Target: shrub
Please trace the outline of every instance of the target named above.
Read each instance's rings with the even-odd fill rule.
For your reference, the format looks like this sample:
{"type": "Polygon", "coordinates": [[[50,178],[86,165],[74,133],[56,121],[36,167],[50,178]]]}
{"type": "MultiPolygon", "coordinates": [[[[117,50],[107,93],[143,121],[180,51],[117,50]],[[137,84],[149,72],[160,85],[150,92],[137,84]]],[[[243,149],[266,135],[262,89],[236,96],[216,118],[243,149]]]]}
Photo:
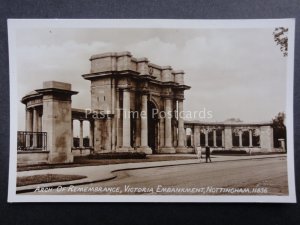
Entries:
{"type": "Polygon", "coordinates": [[[88,158],[91,159],[144,159],[146,158],[146,154],[143,152],[123,152],[121,153],[94,153],[89,155],[88,158]]]}
{"type": "Polygon", "coordinates": [[[214,150],[213,149],[212,154],[217,155],[246,155],[247,153],[247,151],[245,150],[214,150]]]}

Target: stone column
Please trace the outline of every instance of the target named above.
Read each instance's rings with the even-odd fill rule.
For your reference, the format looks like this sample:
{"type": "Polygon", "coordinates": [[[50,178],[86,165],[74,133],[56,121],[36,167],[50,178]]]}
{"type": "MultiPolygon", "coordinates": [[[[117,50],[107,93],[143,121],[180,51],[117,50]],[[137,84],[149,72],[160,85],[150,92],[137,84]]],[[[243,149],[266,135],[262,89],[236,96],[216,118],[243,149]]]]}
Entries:
{"type": "Polygon", "coordinates": [[[225,132],[223,128],[222,133],[222,146],[224,149],[225,145],[225,132]]]}
{"type": "Polygon", "coordinates": [[[47,81],[43,83],[43,89],[35,90],[39,93],[43,95],[43,131],[47,133],[47,150],[50,151],[48,159],[49,163],[68,163],[73,162],[73,156],[71,152],[71,121],[72,117],[71,113],[71,96],[78,93],[71,90],[71,84],[54,81],[47,81]]]}
{"type": "Polygon", "coordinates": [[[272,151],[273,149],[273,127],[272,129],[271,125],[264,125],[260,127],[260,145],[262,150],[265,151],[272,151]]]}
{"type": "Polygon", "coordinates": [[[243,147],[242,138],[243,131],[241,130],[240,129],[238,133],[239,137],[239,147],[243,147]]]}
{"type": "Polygon", "coordinates": [[[106,126],[104,127],[106,127],[105,140],[104,149],[105,147],[106,152],[111,152],[112,148],[111,150],[111,137],[112,131],[111,133],[112,129],[111,130],[112,123],[112,119],[110,115],[107,115],[106,121],[104,122],[106,122],[106,126]]]}
{"type": "Polygon", "coordinates": [[[148,107],[148,98],[147,94],[143,94],[142,96],[141,107],[141,145],[138,149],[138,151],[144,152],[147,154],[152,154],[152,150],[148,145],[148,107]]]}
{"type": "Polygon", "coordinates": [[[194,149],[196,150],[199,145],[200,147],[200,130],[198,126],[194,126],[194,149]]]}
{"type": "Polygon", "coordinates": [[[213,129],[213,146],[216,147],[217,147],[216,138],[216,129],[213,129]]]}
{"type": "Polygon", "coordinates": [[[184,143],[185,138],[184,121],[182,117],[183,115],[182,116],[183,108],[183,100],[178,100],[178,148],[184,148],[185,144],[184,143]]]}
{"type": "MultiPolygon", "coordinates": [[[[32,109],[27,109],[26,112],[26,131],[31,132],[33,131],[33,114],[31,110],[32,109]]],[[[31,147],[31,134],[26,134],[26,146],[27,148],[31,147]]]]}
{"type": "Polygon", "coordinates": [[[122,147],[118,150],[126,152],[133,150],[130,142],[131,138],[131,134],[130,113],[130,92],[128,89],[124,89],[123,92],[123,128],[122,147]]]}
{"type": "Polygon", "coordinates": [[[102,147],[102,128],[103,130],[102,120],[98,119],[95,119],[94,122],[94,142],[93,147],[94,145],[94,151],[97,152],[101,152],[103,150],[102,147]]]}
{"type": "Polygon", "coordinates": [[[121,117],[120,100],[121,90],[119,89],[117,89],[116,106],[116,116],[117,114],[116,121],[116,139],[117,137],[116,143],[117,141],[116,152],[122,145],[122,121],[121,117]]]}
{"type": "Polygon", "coordinates": [[[27,109],[26,112],[26,131],[32,132],[33,130],[33,114],[31,109],[27,109]]]}
{"type": "Polygon", "coordinates": [[[199,146],[201,146],[201,128],[199,126],[199,146]]]}
{"type": "Polygon", "coordinates": [[[204,135],[205,133],[205,146],[208,146],[208,132],[210,131],[206,130],[205,129],[204,135]]]}
{"type": "Polygon", "coordinates": [[[191,147],[194,147],[194,138],[193,129],[191,129],[190,137],[191,143],[191,147]]]}
{"type": "Polygon", "coordinates": [[[71,147],[74,148],[74,123],[73,125],[74,120],[72,118],[71,123],[71,147]]]}
{"type": "Polygon", "coordinates": [[[178,146],[178,126],[177,128],[176,123],[173,127],[173,146],[176,147],[178,146]]]}
{"type": "Polygon", "coordinates": [[[160,143],[160,149],[164,147],[165,145],[165,135],[164,130],[165,132],[164,123],[164,118],[159,118],[159,131],[160,135],[159,133],[160,143]]]}
{"type": "MultiPolygon", "coordinates": [[[[38,112],[35,106],[33,109],[33,132],[38,132],[38,112]]],[[[33,133],[33,146],[31,147],[36,148],[37,148],[37,133],[33,133]]]]}
{"type": "Polygon", "coordinates": [[[186,147],[186,135],[184,126],[183,113],[183,101],[184,100],[180,99],[178,101],[178,144],[176,150],[176,152],[181,153],[185,153],[189,150],[186,147]]]}
{"type": "Polygon", "coordinates": [[[80,136],[79,147],[82,148],[83,148],[83,120],[80,120],[80,136]]]}
{"type": "Polygon", "coordinates": [[[92,120],[88,121],[90,122],[90,126],[89,139],[89,145],[92,149],[94,145],[94,121],[92,120]]]}
{"type": "Polygon", "coordinates": [[[280,147],[284,153],[285,151],[286,153],[285,140],[285,139],[278,139],[278,140],[280,143],[280,147]]]}
{"type": "Polygon", "coordinates": [[[249,147],[253,147],[252,138],[252,129],[249,129],[249,147]]]}
{"type": "Polygon", "coordinates": [[[186,128],[184,128],[184,146],[187,147],[187,135],[186,128]]]}
{"type": "Polygon", "coordinates": [[[226,150],[231,150],[232,148],[232,131],[231,126],[225,126],[224,134],[225,138],[225,144],[224,146],[226,150]]]}
{"type": "Polygon", "coordinates": [[[166,113],[165,122],[165,147],[170,147],[171,149],[172,145],[171,132],[172,132],[171,127],[171,118],[169,114],[170,111],[171,113],[171,101],[170,99],[166,99],[165,102],[165,109],[166,113]]]}
{"type": "Polygon", "coordinates": [[[165,122],[164,126],[165,130],[164,131],[165,135],[165,139],[164,141],[165,145],[164,146],[161,150],[162,153],[175,153],[175,150],[173,146],[172,145],[172,127],[171,118],[172,106],[171,108],[172,99],[168,98],[166,98],[165,101],[165,114],[166,114],[165,118],[165,122]]]}
{"type": "Polygon", "coordinates": [[[40,132],[44,131],[42,129],[42,115],[38,114],[38,131],[40,132]]]}

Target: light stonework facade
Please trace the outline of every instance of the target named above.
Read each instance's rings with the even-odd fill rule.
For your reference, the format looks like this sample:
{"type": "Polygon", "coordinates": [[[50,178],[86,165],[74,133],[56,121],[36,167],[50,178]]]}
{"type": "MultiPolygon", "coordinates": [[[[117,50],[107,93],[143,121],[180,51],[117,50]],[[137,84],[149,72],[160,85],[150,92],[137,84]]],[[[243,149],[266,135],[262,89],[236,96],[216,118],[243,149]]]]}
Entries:
{"type": "Polygon", "coordinates": [[[26,131],[20,132],[21,136],[17,141],[26,147],[18,147],[18,162],[27,163],[31,160],[26,153],[34,155],[35,163],[64,163],[73,162],[73,155],[84,155],[92,153],[143,152],[147,154],[194,153],[198,146],[211,146],[211,150],[228,150],[245,149],[249,151],[273,151],[273,132],[271,123],[255,123],[251,124],[227,122],[221,123],[205,123],[197,121],[186,121],[180,116],[183,111],[184,92],[191,88],[184,84],[184,70],[175,70],[170,66],[159,66],[149,62],[147,58],[134,58],[130,52],[113,52],[95,55],[90,58],[91,64],[90,72],[81,76],[90,82],[91,104],[90,109],[76,109],[71,107],[71,97],[79,92],[71,91],[71,84],[54,81],[45,81],[42,88],[29,93],[23,97],[21,102],[26,105],[26,131]],[[74,146],[73,136],[74,120],[79,120],[79,139],[78,146],[74,146]],[[88,142],[84,142],[83,133],[83,121],[89,121],[89,135],[88,142]],[[189,136],[186,129],[190,129],[189,136]],[[39,150],[42,156],[37,155],[39,150]]]}
{"type": "Polygon", "coordinates": [[[210,146],[211,151],[218,150],[244,150],[249,153],[250,152],[269,152],[274,151],[273,140],[274,142],[272,123],[270,122],[251,123],[247,123],[232,121],[229,120],[224,122],[214,122],[208,123],[196,121],[185,121],[185,130],[188,129],[190,130],[190,141],[186,146],[196,150],[197,147],[201,147],[210,146]]]}
{"type": "Polygon", "coordinates": [[[176,111],[183,110],[184,91],[191,87],[184,85],[184,72],[180,70],[174,70],[169,66],[160,66],[150,63],[147,58],[135,58],[128,52],[123,52],[119,53],[108,53],[95,55],[90,58],[91,64],[91,70],[89,74],[84,74],[83,78],[91,82],[91,108],[92,114],[102,114],[100,119],[94,117],[94,150],[97,152],[118,152],[139,151],[147,154],[158,153],[173,153],[186,150],[184,144],[184,123],[183,118],[175,118],[176,111]],[[162,113],[169,115],[164,117],[162,113]]]}

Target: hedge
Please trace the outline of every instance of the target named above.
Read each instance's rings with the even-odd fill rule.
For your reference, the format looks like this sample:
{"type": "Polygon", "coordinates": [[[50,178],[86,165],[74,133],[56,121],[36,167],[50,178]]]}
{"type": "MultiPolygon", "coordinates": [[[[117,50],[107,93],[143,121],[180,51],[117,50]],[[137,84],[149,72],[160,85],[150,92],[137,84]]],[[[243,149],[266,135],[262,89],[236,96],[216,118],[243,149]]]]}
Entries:
{"type": "Polygon", "coordinates": [[[91,159],[144,159],[146,158],[146,154],[143,152],[121,152],[119,153],[94,153],[89,155],[88,158],[91,159]]]}

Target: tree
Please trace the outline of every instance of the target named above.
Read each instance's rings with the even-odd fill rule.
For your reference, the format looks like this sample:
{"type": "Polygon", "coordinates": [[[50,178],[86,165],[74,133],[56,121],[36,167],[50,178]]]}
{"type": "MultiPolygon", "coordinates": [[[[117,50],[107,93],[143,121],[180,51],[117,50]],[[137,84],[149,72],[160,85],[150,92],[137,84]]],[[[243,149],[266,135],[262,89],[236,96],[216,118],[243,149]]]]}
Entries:
{"type": "Polygon", "coordinates": [[[282,53],[283,51],[283,55],[285,58],[288,54],[288,28],[280,27],[277,28],[276,27],[273,33],[274,37],[274,41],[276,42],[276,45],[280,45],[280,49],[282,53]]]}
{"type": "Polygon", "coordinates": [[[274,145],[274,147],[280,147],[280,143],[279,143],[278,139],[284,139],[286,144],[286,131],[285,120],[286,116],[284,112],[279,112],[272,121],[273,121],[272,127],[273,127],[274,145]]]}

